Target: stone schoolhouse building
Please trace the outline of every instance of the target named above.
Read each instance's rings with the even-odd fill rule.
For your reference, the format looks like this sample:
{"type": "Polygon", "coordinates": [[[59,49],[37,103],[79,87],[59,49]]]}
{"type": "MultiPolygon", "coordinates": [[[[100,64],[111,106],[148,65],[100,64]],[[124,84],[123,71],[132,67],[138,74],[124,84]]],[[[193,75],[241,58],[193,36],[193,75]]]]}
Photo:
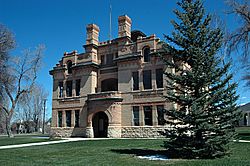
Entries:
{"type": "Polygon", "coordinates": [[[85,48],[85,53],[78,53],[74,51],[70,53],[65,53],[61,60],[50,72],[53,77],[52,122],[51,135],[58,137],[69,137],[73,136],[90,137],[159,137],[166,126],[164,126],[165,117],[163,109],[173,108],[173,104],[169,103],[164,99],[166,80],[163,72],[173,72],[166,68],[162,60],[155,54],[160,48],[159,39],[154,35],[146,36],[142,31],[131,31],[131,19],[126,15],[118,17],[118,37],[110,41],[100,42],[98,39],[100,28],[94,24],[87,25],[87,36],[86,43],[83,47],[85,48]]]}

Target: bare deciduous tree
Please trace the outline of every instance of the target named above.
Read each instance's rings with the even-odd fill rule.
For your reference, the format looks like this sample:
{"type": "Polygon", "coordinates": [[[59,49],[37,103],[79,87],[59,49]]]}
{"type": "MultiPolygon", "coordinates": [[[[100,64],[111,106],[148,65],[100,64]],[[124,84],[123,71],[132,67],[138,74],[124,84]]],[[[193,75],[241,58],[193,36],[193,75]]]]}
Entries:
{"type": "Polygon", "coordinates": [[[6,72],[9,74],[3,78],[1,78],[1,83],[2,81],[1,88],[2,92],[6,94],[9,105],[7,106],[1,103],[0,104],[0,108],[4,110],[6,115],[6,130],[9,137],[13,137],[13,135],[11,131],[11,120],[15,111],[18,102],[21,97],[22,96],[31,92],[35,84],[35,83],[37,76],[37,71],[40,66],[44,48],[43,46],[39,46],[33,51],[28,50],[23,53],[23,55],[15,57],[10,59],[8,65],[6,72]]]}
{"type": "Polygon", "coordinates": [[[20,108],[18,114],[18,119],[22,120],[22,121],[26,122],[27,127],[26,125],[25,127],[29,129],[30,128],[34,127],[34,131],[36,131],[37,132],[39,127],[40,127],[42,120],[43,105],[44,99],[46,99],[48,95],[45,90],[41,85],[35,85],[32,89],[30,93],[23,95],[21,99],[20,98],[19,106],[20,108]],[[34,126],[29,126],[32,125],[34,126]]]}
{"type": "Polygon", "coordinates": [[[249,56],[250,40],[250,1],[248,0],[237,1],[235,0],[227,0],[227,4],[228,4],[230,8],[228,14],[233,14],[236,16],[240,23],[240,25],[236,30],[232,32],[228,35],[229,47],[229,53],[236,50],[236,51],[240,50],[240,52],[244,55],[241,58],[244,69],[246,70],[244,78],[247,82],[247,85],[250,86],[250,54],[249,56]]]}
{"type": "MultiPolygon", "coordinates": [[[[15,47],[15,42],[14,38],[12,34],[4,25],[0,24],[0,80],[6,76],[7,72],[6,71],[7,66],[7,62],[9,58],[9,51],[15,47]]],[[[5,131],[5,127],[4,127],[6,115],[2,108],[0,106],[0,133],[2,133],[5,131]]],[[[5,105],[5,106],[8,105],[6,100],[6,95],[7,94],[3,93],[2,86],[1,87],[2,82],[0,81],[0,100],[0,104],[5,105]]]]}

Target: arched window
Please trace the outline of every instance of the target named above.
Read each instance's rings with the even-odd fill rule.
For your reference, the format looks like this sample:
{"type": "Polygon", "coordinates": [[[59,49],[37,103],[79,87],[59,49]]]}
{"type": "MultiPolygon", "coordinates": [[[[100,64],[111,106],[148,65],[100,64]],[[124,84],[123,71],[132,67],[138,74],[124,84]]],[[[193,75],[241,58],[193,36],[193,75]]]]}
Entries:
{"type": "Polygon", "coordinates": [[[67,64],[68,75],[69,74],[73,73],[72,72],[72,61],[68,61],[67,64]]]}
{"type": "Polygon", "coordinates": [[[150,62],[150,48],[146,46],[146,47],[143,48],[143,52],[144,62],[150,62]]]}

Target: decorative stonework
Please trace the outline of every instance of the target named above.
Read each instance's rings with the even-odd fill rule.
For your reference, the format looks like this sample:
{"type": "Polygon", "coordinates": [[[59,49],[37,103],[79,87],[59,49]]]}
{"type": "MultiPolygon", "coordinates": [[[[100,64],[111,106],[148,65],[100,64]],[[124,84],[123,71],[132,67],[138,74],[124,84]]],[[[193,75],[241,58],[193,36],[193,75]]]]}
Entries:
{"type": "Polygon", "coordinates": [[[87,138],[94,138],[94,134],[93,127],[86,127],[85,132],[87,138]]]}
{"type": "Polygon", "coordinates": [[[108,126],[108,133],[107,137],[110,138],[121,138],[121,127],[119,126],[115,127],[117,126],[108,126]]]}
{"type": "Polygon", "coordinates": [[[167,128],[163,127],[141,127],[137,126],[139,127],[122,127],[122,130],[121,137],[126,138],[150,138],[148,137],[153,138],[160,138],[165,137],[161,135],[161,131],[162,132],[167,128]]]}
{"type": "Polygon", "coordinates": [[[86,137],[85,133],[84,132],[83,128],[61,128],[51,127],[50,133],[50,137],[54,138],[73,137],[86,137]]]}

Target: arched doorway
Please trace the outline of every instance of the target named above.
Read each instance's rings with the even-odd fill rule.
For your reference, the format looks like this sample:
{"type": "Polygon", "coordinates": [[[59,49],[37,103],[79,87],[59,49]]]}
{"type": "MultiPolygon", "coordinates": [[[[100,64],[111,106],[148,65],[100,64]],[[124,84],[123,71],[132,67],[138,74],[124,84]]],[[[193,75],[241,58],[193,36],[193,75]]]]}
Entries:
{"type": "Polygon", "coordinates": [[[92,120],[92,122],[94,133],[94,137],[97,138],[103,137],[107,137],[108,125],[108,116],[103,112],[99,112],[95,114],[92,120]]]}

